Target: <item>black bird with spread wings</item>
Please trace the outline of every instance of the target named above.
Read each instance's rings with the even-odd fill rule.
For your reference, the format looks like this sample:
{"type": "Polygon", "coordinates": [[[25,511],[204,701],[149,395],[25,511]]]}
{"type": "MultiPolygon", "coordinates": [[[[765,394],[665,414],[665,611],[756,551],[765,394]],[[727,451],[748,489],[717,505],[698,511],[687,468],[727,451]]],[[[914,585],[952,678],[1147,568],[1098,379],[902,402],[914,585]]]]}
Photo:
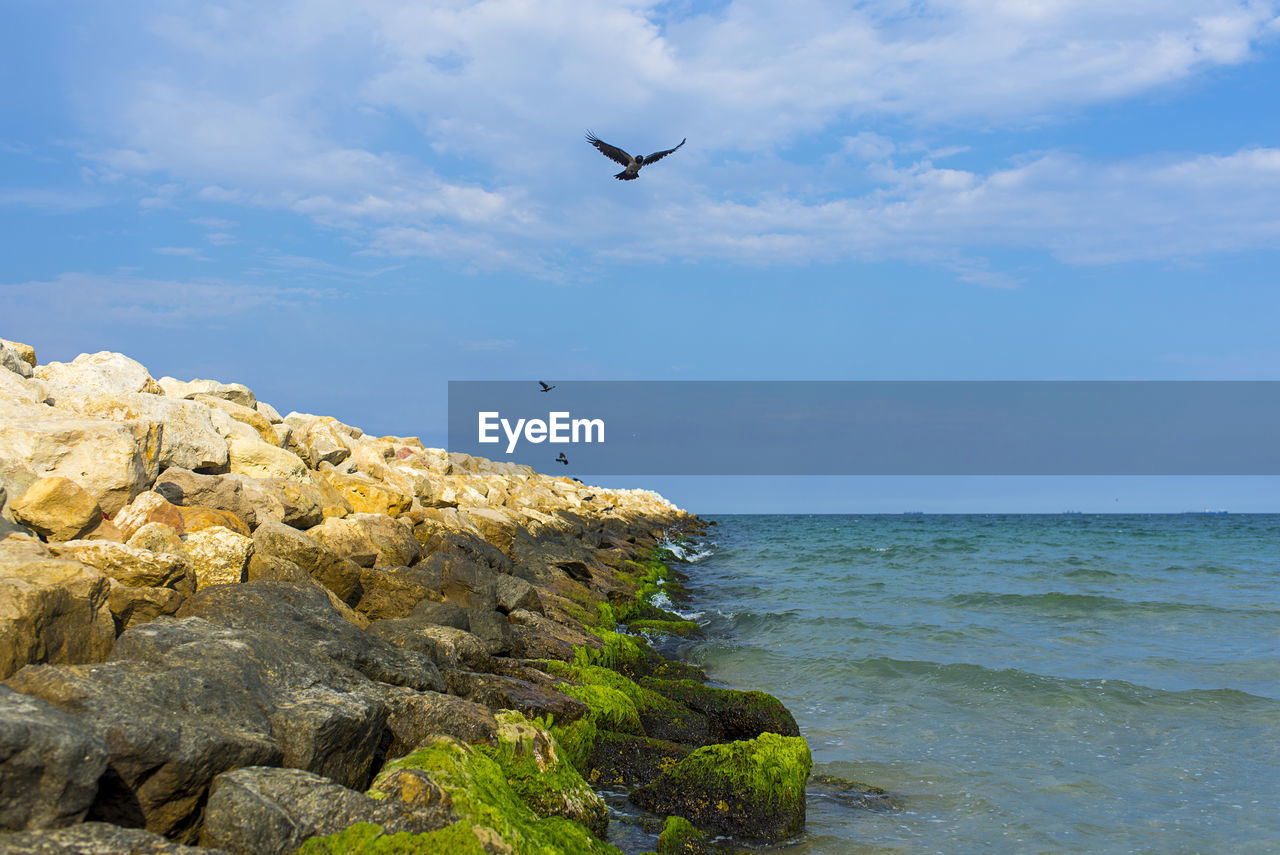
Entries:
{"type": "Polygon", "coordinates": [[[554,385],[549,385],[543,381],[537,381],[541,387],[540,392],[548,392],[557,387],[554,385]]]}
{"type": "Polygon", "coordinates": [[[633,156],[619,148],[604,142],[598,138],[592,133],[588,131],[586,138],[590,143],[608,158],[625,167],[623,171],[614,175],[617,180],[635,180],[641,167],[655,162],[672,153],[684,145],[687,139],[682,139],[681,143],[673,148],[647,155],[633,156]]]}

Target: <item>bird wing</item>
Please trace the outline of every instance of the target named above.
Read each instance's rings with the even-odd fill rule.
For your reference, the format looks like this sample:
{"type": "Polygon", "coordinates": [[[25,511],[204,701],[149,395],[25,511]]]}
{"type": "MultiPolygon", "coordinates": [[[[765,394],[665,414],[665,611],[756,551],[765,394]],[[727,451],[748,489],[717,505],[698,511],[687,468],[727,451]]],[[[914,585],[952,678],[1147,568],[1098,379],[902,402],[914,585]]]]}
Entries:
{"type": "Polygon", "coordinates": [[[610,159],[624,166],[628,166],[633,162],[633,158],[628,153],[617,147],[604,142],[596,137],[593,133],[588,132],[586,138],[590,144],[597,148],[600,152],[610,159]]]}
{"type": "Polygon", "coordinates": [[[654,153],[649,155],[644,158],[646,165],[655,162],[672,153],[684,145],[688,138],[682,139],[681,143],[671,149],[666,150],[654,153]]]}

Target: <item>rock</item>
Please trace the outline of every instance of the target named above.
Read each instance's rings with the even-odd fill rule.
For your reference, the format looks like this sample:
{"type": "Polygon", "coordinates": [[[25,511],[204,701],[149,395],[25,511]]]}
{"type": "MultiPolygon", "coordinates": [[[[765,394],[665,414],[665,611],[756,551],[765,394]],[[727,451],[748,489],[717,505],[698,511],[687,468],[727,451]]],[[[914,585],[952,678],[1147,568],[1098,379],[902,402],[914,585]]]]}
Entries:
{"type": "Polygon", "coordinates": [[[197,590],[202,590],[211,586],[240,583],[246,581],[247,566],[254,549],[254,541],[249,537],[222,527],[213,527],[197,530],[186,535],[185,547],[196,575],[197,590]]]}
{"type": "Polygon", "coordinates": [[[468,507],[465,512],[468,519],[482,534],[484,538],[508,556],[512,555],[513,544],[517,531],[517,524],[506,514],[497,510],[486,508],[468,507]]]}
{"type": "Polygon", "coordinates": [[[28,663],[79,663],[100,661],[108,656],[115,639],[115,629],[108,603],[109,585],[107,578],[96,570],[73,561],[55,559],[8,539],[0,543],[0,679],[7,678],[28,663]]]}
{"type": "Polygon", "coordinates": [[[165,376],[158,381],[158,385],[164,395],[179,398],[193,398],[200,394],[229,401],[247,407],[255,407],[257,402],[255,396],[248,387],[238,383],[226,384],[211,380],[199,379],[184,382],[171,377],[165,376]]]}
{"type": "Polygon", "coordinates": [[[113,514],[150,485],[158,472],[163,425],[148,421],[111,422],[61,414],[47,406],[10,404],[0,401],[0,460],[23,462],[23,467],[40,476],[62,476],[74,481],[90,493],[106,513],[113,514]]]}
{"type": "Polygon", "coordinates": [[[440,578],[439,592],[445,601],[455,603],[464,608],[491,611],[497,606],[496,586],[498,574],[478,563],[456,556],[434,554],[418,565],[434,569],[439,568],[440,578]]]}
{"type": "Polygon", "coordinates": [[[260,440],[253,440],[241,437],[233,437],[228,440],[229,466],[231,472],[257,478],[283,478],[304,483],[311,479],[305,463],[296,455],[273,444],[260,440]]]}
{"type": "Polygon", "coordinates": [[[682,705],[705,715],[710,723],[712,740],[719,742],[751,739],[767,732],[793,737],[800,736],[798,727],[790,711],[774,697],[764,692],[723,689],[704,685],[692,680],[666,680],[647,677],[639,681],[640,685],[682,705]]]}
{"type": "MultiPolygon", "coordinates": [[[[107,750],[102,741],[79,725],[75,719],[43,701],[18,693],[0,684],[0,831],[17,831],[64,826],[82,821],[94,797],[98,779],[106,768],[107,750]]],[[[0,851],[5,851],[4,843],[0,841],[0,851]]]]}
{"type": "Polygon", "coordinates": [[[347,474],[331,469],[320,473],[343,497],[356,513],[386,514],[395,518],[408,511],[412,506],[412,496],[406,495],[362,474],[347,474]]]}
{"type": "Polygon", "coordinates": [[[602,784],[632,786],[647,783],[655,779],[665,769],[687,756],[691,749],[675,743],[659,739],[599,729],[588,759],[589,778],[602,784]]]}
{"type": "Polygon", "coordinates": [[[302,434],[300,441],[305,447],[312,462],[316,467],[322,462],[337,466],[350,457],[351,451],[344,439],[333,426],[333,420],[322,419],[309,425],[302,434]]]}
{"type": "Polygon", "coordinates": [[[524,610],[541,614],[545,614],[545,609],[536,588],[526,580],[503,574],[496,577],[495,582],[496,605],[498,609],[508,614],[520,610],[524,610]]]}
{"type": "Polygon", "coordinates": [[[413,534],[412,528],[385,514],[356,513],[347,519],[354,522],[362,529],[377,553],[373,566],[411,566],[418,560],[420,546],[413,534]]]}
{"type": "Polygon", "coordinates": [[[93,354],[81,354],[70,363],[53,362],[38,366],[34,370],[34,376],[42,380],[92,388],[103,391],[127,393],[140,392],[162,394],[162,390],[143,365],[119,353],[103,351],[93,354]]]}
{"type": "Polygon", "coordinates": [[[235,586],[222,586],[199,591],[181,607],[179,616],[199,616],[226,626],[266,630],[277,626],[281,635],[306,646],[317,656],[323,656],[365,674],[370,679],[420,690],[444,691],[444,681],[432,660],[425,655],[403,649],[362,630],[343,619],[320,590],[281,582],[259,581],[235,586]]]}
{"type": "Polygon", "coordinates": [[[187,846],[169,841],[163,837],[142,829],[121,827],[105,822],[88,822],[72,827],[0,836],[0,852],[4,855],[228,855],[221,850],[187,846]]]}
{"type": "Polygon", "coordinates": [[[291,583],[313,588],[324,594],[333,608],[347,621],[363,629],[369,625],[369,619],[353,609],[301,567],[293,562],[275,556],[262,554],[256,550],[250,560],[247,575],[248,581],[278,581],[291,583]]]}
{"type": "MultiPolygon", "coordinates": [[[[543,615],[523,610],[515,610],[508,615],[508,621],[514,632],[522,638],[528,638],[533,635],[544,636],[552,640],[544,643],[553,645],[566,644],[571,648],[582,647],[597,649],[601,648],[601,641],[598,637],[576,630],[569,626],[550,619],[543,615]]],[[[531,658],[545,658],[528,653],[531,658]]]]}
{"type": "Polygon", "coordinates": [[[587,714],[588,708],[585,703],[560,692],[544,689],[527,681],[503,676],[462,671],[447,672],[450,693],[469,699],[493,709],[512,709],[520,712],[530,719],[552,715],[557,725],[568,725],[587,714]]]}
{"type": "Polygon", "coordinates": [[[429,656],[440,668],[451,670],[488,671],[491,667],[491,656],[487,645],[479,638],[464,630],[422,622],[411,618],[384,620],[372,620],[368,627],[368,631],[397,645],[429,656]]]}
{"type": "Polygon", "coordinates": [[[361,567],[373,567],[379,556],[378,550],[362,526],[353,520],[347,519],[327,518],[319,525],[308,529],[306,533],[337,555],[353,562],[361,567]]]}
{"type": "Polygon", "coordinates": [[[279,425],[283,423],[283,418],[275,408],[266,402],[259,400],[255,402],[255,407],[272,425],[279,425]]]}
{"type": "Polygon", "coordinates": [[[229,512],[241,520],[246,526],[258,523],[252,504],[244,494],[241,479],[219,475],[198,474],[182,468],[170,468],[163,471],[157,480],[153,489],[168,501],[179,506],[210,508],[229,512]]]}
{"type": "Polygon", "coordinates": [[[409,616],[418,622],[434,624],[470,631],[466,610],[453,603],[436,602],[429,600],[422,600],[414,607],[409,616]]]}
{"type": "Polygon", "coordinates": [[[29,345],[3,339],[0,339],[0,353],[4,354],[0,360],[6,368],[24,377],[31,377],[33,368],[37,365],[35,350],[29,345]]]}
{"type": "Polygon", "coordinates": [[[16,522],[25,524],[38,533],[52,540],[72,540],[96,527],[103,520],[103,512],[93,496],[73,481],[65,477],[53,476],[38,479],[20,496],[8,505],[16,522]]]}
{"type": "Polygon", "coordinates": [[[127,541],[127,545],[135,548],[157,553],[167,553],[180,556],[186,556],[185,546],[174,528],[163,523],[153,522],[144,525],[137,529],[127,541]]]}
{"type": "Polygon", "coordinates": [[[341,518],[353,513],[351,505],[335,487],[326,479],[322,477],[314,478],[314,482],[321,497],[322,513],[324,518],[336,517],[341,518]]]}
{"type": "Polygon", "coordinates": [[[568,760],[560,756],[555,740],[548,731],[529,721],[517,712],[505,711],[497,714],[499,743],[496,750],[487,751],[502,767],[510,783],[523,802],[541,817],[561,816],[586,827],[599,837],[605,837],[608,821],[608,809],[603,799],[591,789],[568,760]]]}
{"type": "Polygon", "coordinates": [[[467,609],[468,621],[471,634],[480,639],[491,655],[520,655],[522,651],[515,650],[514,637],[509,627],[506,615],[496,611],[481,609],[467,609]]]}
{"type": "Polygon", "coordinates": [[[214,528],[225,528],[243,536],[249,536],[250,530],[246,523],[239,517],[229,511],[211,508],[188,506],[179,506],[183,522],[185,533],[189,535],[204,530],[214,528]]]}
{"type": "Polygon", "coordinates": [[[119,534],[122,542],[126,542],[145,525],[157,523],[165,526],[176,534],[183,533],[185,525],[179,508],[165,500],[163,496],[152,491],[145,491],[137,496],[129,505],[119,511],[112,522],[114,528],[119,534]]]}
{"type": "Polygon", "coordinates": [[[161,469],[172,467],[221,470],[226,468],[228,461],[227,443],[215,427],[212,416],[207,407],[198,403],[145,393],[110,392],[59,383],[47,383],[45,401],[59,410],[110,421],[124,421],[139,420],[163,425],[159,452],[159,465],[161,469]]]}
{"type": "Polygon", "coordinates": [[[279,522],[266,522],[258,526],[254,533],[254,542],[257,550],[265,554],[285,559],[294,563],[348,604],[358,601],[362,592],[360,568],[352,562],[341,557],[307,534],[279,522]]]}
{"type": "Polygon", "coordinates": [[[657,842],[657,855],[705,855],[710,851],[706,837],[687,820],[679,816],[668,816],[657,842]]]}
{"type": "Polygon", "coordinates": [[[218,847],[234,855],[285,855],[293,853],[309,837],[333,834],[357,823],[377,823],[387,835],[402,832],[419,834],[447,826],[458,819],[449,806],[451,801],[436,787],[439,797],[435,804],[420,803],[412,810],[398,797],[375,799],[314,774],[296,769],[252,767],[221,773],[212,783],[201,844],[218,847]]]}
{"type": "Polygon", "coordinates": [[[186,596],[194,592],[196,581],[191,562],[186,554],[156,553],[115,542],[78,540],[50,546],[54,557],[70,559],[93,567],[122,584],[133,587],[169,587],[186,596]]]}
{"type": "Polygon", "coordinates": [[[250,427],[262,441],[272,445],[276,444],[276,436],[270,421],[253,407],[247,406],[214,396],[205,394],[196,394],[193,399],[197,403],[222,411],[235,420],[250,427]]]}
{"type": "Polygon", "coordinates": [[[242,476],[229,476],[241,480],[242,493],[250,511],[247,521],[251,529],[268,520],[277,520],[295,528],[306,529],[321,523],[324,518],[323,509],[323,498],[313,480],[298,481],[281,478],[250,478],[242,476]]]}
{"type": "Polygon", "coordinates": [[[805,818],[805,785],[811,766],[810,750],[802,738],[766,733],[753,740],[711,745],[695,750],[647,784],[632,791],[631,798],[638,805],[661,815],[681,815],[702,829],[743,838],[774,841],[787,838],[802,830],[805,818]]]}
{"type": "Polygon", "coordinates": [[[162,615],[174,615],[185,599],[184,595],[171,588],[161,587],[131,587],[118,582],[113,579],[110,586],[109,607],[115,622],[116,632],[121,633],[135,626],[149,622],[162,615]]]}
{"type": "Polygon", "coordinates": [[[466,743],[497,745],[497,723],[493,713],[485,706],[453,695],[430,692],[418,692],[402,687],[377,684],[383,701],[390,710],[388,723],[395,737],[386,755],[391,758],[407,755],[434,735],[448,735],[466,743]]]}

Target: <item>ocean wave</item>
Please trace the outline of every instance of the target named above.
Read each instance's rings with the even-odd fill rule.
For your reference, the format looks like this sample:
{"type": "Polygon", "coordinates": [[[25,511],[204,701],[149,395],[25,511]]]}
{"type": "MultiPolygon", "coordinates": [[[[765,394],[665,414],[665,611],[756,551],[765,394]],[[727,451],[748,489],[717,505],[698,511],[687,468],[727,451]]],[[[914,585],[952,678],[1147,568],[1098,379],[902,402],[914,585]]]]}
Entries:
{"type": "Polygon", "coordinates": [[[684,563],[696,563],[714,554],[715,542],[705,544],[685,543],[677,543],[670,540],[663,540],[659,546],[668,551],[678,560],[684,563]]]}
{"type": "Polygon", "coordinates": [[[982,592],[950,595],[945,600],[954,605],[975,608],[986,608],[990,607],[1058,616],[1089,616],[1113,614],[1128,616],[1146,614],[1223,614],[1256,615],[1276,611],[1272,607],[1239,608],[1170,601],[1133,601],[1106,595],[1054,592],[1029,594],[982,592]]]}

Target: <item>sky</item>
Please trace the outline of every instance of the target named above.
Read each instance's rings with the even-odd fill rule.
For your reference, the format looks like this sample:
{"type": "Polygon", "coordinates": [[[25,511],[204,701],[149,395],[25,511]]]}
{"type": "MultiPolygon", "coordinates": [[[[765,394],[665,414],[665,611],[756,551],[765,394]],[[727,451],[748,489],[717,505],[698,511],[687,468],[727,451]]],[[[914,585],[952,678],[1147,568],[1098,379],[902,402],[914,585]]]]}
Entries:
{"type": "MultiPolygon", "coordinates": [[[[1280,380],[1280,0],[795,2],[279,2],[0,2],[0,335],[32,344],[43,362],[101,350],[123,351],[159,375],[244,382],[279,409],[330,414],[368,430],[445,443],[448,380],[1280,380]],[[629,183],[582,138],[587,131],[636,154],[688,144],[629,183]]],[[[605,483],[656,488],[692,511],[1180,511],[1206,507],[1280,512],[1276,479],[665,478],[605,483]]]]}

